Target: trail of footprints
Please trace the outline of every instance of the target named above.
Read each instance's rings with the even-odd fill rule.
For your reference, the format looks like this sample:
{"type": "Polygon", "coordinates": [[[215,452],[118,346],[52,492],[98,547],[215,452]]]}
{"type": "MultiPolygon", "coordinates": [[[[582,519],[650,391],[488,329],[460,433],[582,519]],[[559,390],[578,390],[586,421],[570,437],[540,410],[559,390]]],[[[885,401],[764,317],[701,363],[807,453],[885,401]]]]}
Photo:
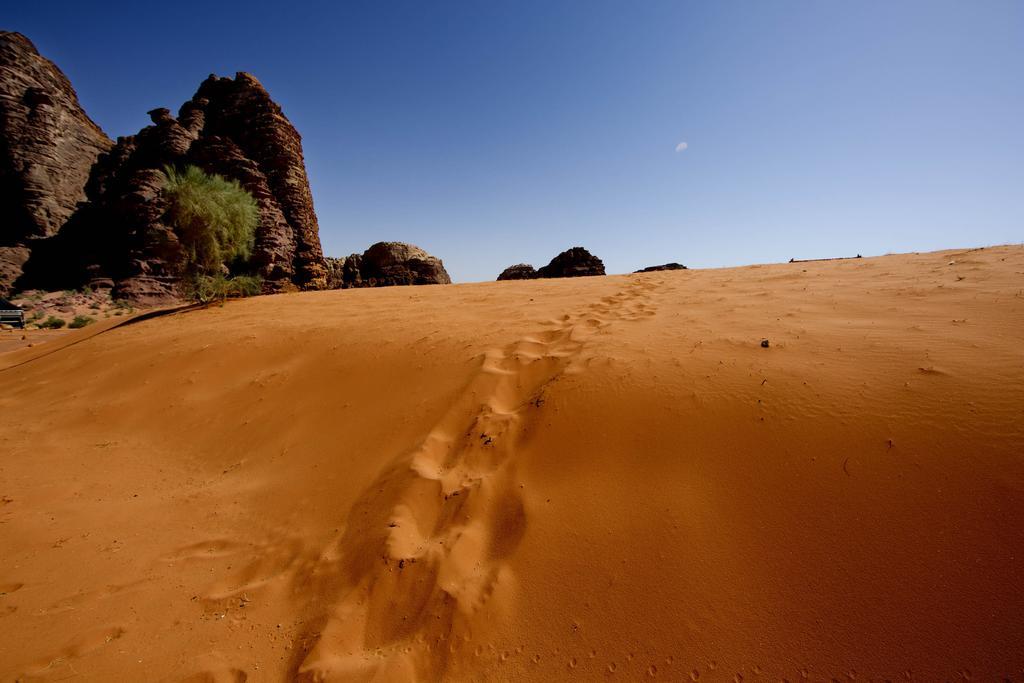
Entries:
{"type": "Polygon", "coordinates": [[[515,580],[504,561],[517,547],[526,528],[526,514],[514,473],[517,445],[543,405],[545,387],[571,368],[588,338],[617,320],[639,320],[655,314],[647,282],[633,280],[620,291],[574,315],[565,315],[545,330],[486,353],[480,372],[421,444],[382,475],[354,507],[339,547],[338,565],[344,577],[335,606],[317,633],[317,643],[296,671],[305,680],[334,680],[354,674],[381,675],[383,679],[437,680],[446,670],[449,656],[466,633],[466,618],[487,604],[492,595],[513,592],[515,580]]]}
{"type": "MultiPolygon", "coordinates": [[[[657,314],[650,294],[660,286],[646,279],[634,278],[618,293],[549,324],[548,328],[486,353],[479,372],[418,448],[398,459],[369,487],[351,509],[342,536],[319,553],[288,532],[255,544],[221,540],[199,542],[161,559],[164,563],[205,562],[249,558],[240,570],[221,576],[205,590],[201,600],[212,617],[224,617],[225,604],[245,602],[263,588],[273,589],[278,582],[303,589],[291,595],[313,596],[297,609],[305,618],[306,628],[293,636],[290,681],[439,680],[450,674],[449,656],[471,642],[467,618],[487,605],[494,595],[515,590],[515,578],[503,561],[517,548],[527,525],[526,513],[514,473],[517,446],[544,404],[545,387],[581,365],[575,362],[589,337],[616,322],[640,320],[657,314]]],[[[71,662],[124,636],[123,627],[102,627],[81,634],[52,655],[27,664],[25,674],[32,678],[63,677],[71,662]]],[[[197,671],[182,682],[248,680],[246,671],[222,665],[197,671]]],[[[476,645],[474,654],[507,660],[514,653],[490,646],[476,645]]],[[[61,612],[95,596],[73,596],[52,606],[48,612],[61,612]]],[[[16,592],[22,583],[0,583],[0,596],[16,592]]],[[[610,661],[604,671],[614,676],[621,662],[610,661]]],[[[647,677],[659,676],[657,663],[646,669],[647,677]]],[[[702,672],[695,668],[683,674],[696,681],[702,672]]],[[[108,586],[101,598],[127,587],[108,586]]],[[[568,673],[579,665],[574,656],[566,663],[568,673]]],[[[634,652],[628,652],[621,664],[633,664],[634,652]]],[[[755,679],[765,673],[755,665],[751,670],[755,679]]],[[[717,664],[709,661],[704,671],[713,673],[717,664]]],[[[745,674],[737,672],[731,680],[742,683],[745,674]]],[[[542,655],[534,654],[529,660],[539,664],[542,655]]],[[[674,663],[671,656],[664,661],[666,670],[674,663]]]]}
{"type": "MultiPolygon", "coordinates": [[[[282,584],[303,588],[291,595],[312,596],[297,611],[309,617],[294,638],[293,679],[309,681],[362,680],[380,676],[382,680],[438,680],[448,668],[448,656],[468,638],[466,618],[487,604],[493,594],[514,590],[514,578],[503,562],[518,546],[526,527],[526,514],[514,473],[517,444],[544,405],[544,388],[572,368],[588,338],[615,322],[639,320],[656,314],[650,296],[653,283],[633,279],[618,293],[548,324],[547,328],[484,355],[479,372],[421,444],[388,467],[352,507],[340,538],[320,553],[286,531],[258,544],[215,539],[191,545],[160,559],[162,564],[248,560],[229,574],[220,574],[200,598],[211,618],[223,617],[228,605],[245,604],[256,591],[282,584]]],[[[27,665],[26,674],[39,676],[123,636],[125,629],[114,627],[83,634],[51,657],[27,665]]],[[[123,587],[110,586],[107,591],[73,596],[46,610],[54,614],[117,592],[123,587]]],[[[244,671],[224,679],[221,671],[203,671],[187,680],[246,680],[244,671]]],[[[2,584],[0,593],[14,593],[22,584],[2,584]]]]}

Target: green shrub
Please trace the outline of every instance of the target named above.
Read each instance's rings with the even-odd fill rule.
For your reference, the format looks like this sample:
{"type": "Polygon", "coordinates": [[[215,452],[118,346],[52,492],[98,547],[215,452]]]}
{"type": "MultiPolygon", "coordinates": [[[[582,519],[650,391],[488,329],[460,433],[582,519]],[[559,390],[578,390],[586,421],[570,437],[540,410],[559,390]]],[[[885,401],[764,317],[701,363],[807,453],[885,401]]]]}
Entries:
{"type": "Polygon", "coordinates": [[[187,276],[207,276],[216,278],[228,264],[249,260],[253,248],[259,215],[256,200],[236,182],[217,175],[208,174],[197,167],[189,165],[182,172],[170,166],[164,168],[165,181],[163,192],[169,203],[167,218],[185,252],[185,269],[187,276]]]}
{"type": "Polygon", "coordinates": [[[186,294],[191,298],[202,303],[208,303],[229,298],[238,298],[258,295],[262,288],[262,279],[258,276],[244,276],[228,277],[222,274],[215,275],[196,275],[187,281],[185,286],[186,294]]]}
{"type": "Polygon", "coordinates": [[[94,318],[81,315],[77,315],[68,326],[72,329],[77,329],[82,328],[86,326],[95,322],[94,318]]]}
{"type": "Polygon", "coordinates": [[[259,295],[262,291],[263,285],[263,277],[256,275],[237,275],[227,280],[230,284],[230,290],[229,295],[241,298],[259,295]]]}
{"type": "Polygon", "coordinates": [[[38,324],[39,327],[43,329],[58,329],[64,327],[66,323],[63,319],[51,315],[44,321],[38,324]]]}

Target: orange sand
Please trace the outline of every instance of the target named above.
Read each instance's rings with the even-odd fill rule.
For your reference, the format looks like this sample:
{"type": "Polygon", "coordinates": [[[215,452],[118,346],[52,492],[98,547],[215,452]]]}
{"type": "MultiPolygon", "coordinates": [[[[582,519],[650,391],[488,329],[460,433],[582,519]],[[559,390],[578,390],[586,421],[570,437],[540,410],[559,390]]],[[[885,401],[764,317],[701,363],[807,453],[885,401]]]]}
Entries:
{"type": "Polygon", "coordinates": [[[999,248],[856,260],[594,278],[279,295],[102,330],[87,328],[61,338],[61,348],[32,347],[0,355],[0,415],[0,679],[157,681],[402,680],[737,680],[1024,679],[1024,247],[999,248]]]}

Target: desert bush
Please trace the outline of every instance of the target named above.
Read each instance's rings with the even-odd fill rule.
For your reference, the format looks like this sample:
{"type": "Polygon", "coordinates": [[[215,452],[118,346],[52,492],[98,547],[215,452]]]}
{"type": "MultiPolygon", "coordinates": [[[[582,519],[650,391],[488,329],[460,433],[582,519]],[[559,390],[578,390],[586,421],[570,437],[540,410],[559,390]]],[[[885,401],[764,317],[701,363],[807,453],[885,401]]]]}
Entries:
{"type": "Polygon", "coordinates": [[[38,323],[38,326],[43,329],[58,329],[64,327],[66,323],[63,319],[51,315],[44,321],[38,323]]]}
{"type": "Polygon", "coordinates": [[[164,169],[165,181],[162,194],[168,199],[168,221],[183,246],[185,258],[185,269],[187,277],[206,276],[215,278],[230,264],[248,260],[252,252],[259,215],[256,200],[240,184],[190,165],[181,171],[169,166],[164,169]]]}
{"type": "Polygon", "coordinates": [[[262,279],[258,276],[249,276],[243,275],[232,277],[228,277],[222,274],[216,275],[196,275],[188,280],[185,288],[187,296],[202,303],[208,303],[229,298],[239,298],[257,295],[262,291],[262,279]]]}
{"type": "Polygon", "coordinates": [[[78,315],[72,321],[68,326],[72,329],[77,329],[82,328],[86,326],[95,322],[94,318],[88,316],[78,315]]]}

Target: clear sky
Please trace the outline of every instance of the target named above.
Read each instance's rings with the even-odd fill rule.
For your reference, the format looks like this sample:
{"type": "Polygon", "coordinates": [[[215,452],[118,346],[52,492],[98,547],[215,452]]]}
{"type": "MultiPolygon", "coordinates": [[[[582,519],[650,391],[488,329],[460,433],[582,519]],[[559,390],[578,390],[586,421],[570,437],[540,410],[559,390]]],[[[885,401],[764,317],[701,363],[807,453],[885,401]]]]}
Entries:
{"type": "Polygon", "coordinates": [[[69,75],[86,110],[111,137],[134,133],[148,122],[145,111],[161,105],[176,111],[209,73],[252,72],[263,82],[302,135],[325,254],[343,256],[382,240],[409,241],[442,258],[455,281],[492,280],[505,266],[524,261],[540,267],[562,249],[581,244],[603,259],[610,273],[671,261],[702,267],[832,256],[926,250],[1024,241],[1024,3],[1019,0],[684,1],[369,1],[336,3],[274,2],[149,3],[11,2],[3,9],[2,27],[24,32],[69,75]]]}

